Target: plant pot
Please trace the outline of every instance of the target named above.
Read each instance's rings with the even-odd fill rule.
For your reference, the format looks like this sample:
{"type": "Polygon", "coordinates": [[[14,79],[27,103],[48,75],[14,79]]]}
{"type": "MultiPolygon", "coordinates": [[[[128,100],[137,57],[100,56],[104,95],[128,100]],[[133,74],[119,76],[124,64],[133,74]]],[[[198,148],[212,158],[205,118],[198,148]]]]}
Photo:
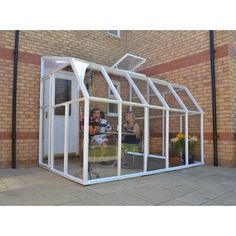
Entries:
{"type": "MultiPolygon", "coordinates": [[[[194,162],[194,155],[189,155],[188,159],[188,163],[191,164],[195,163],[194,162]]],[[[183,152],[182,157],[183,162],[185,165],[185,155],[183,152]]]]}
{"type": "Polygon", "coordinates": [[[193,164],[194,162],[194,157],[195,156],[191,155],[189,157],[189,164],[193,164]]]}
{"type": "Polygon", "coordinates": [[[169,161],[169,163],[170,167],[179,166],[182,162],[182,158],[179,156],[170,156],[169,161]]]}

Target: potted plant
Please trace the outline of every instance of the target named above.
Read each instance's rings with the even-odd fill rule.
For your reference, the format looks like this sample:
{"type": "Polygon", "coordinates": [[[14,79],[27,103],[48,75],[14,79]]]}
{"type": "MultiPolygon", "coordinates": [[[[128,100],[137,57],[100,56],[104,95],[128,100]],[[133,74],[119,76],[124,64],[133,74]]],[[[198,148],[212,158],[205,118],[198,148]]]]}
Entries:
{"type": "Polygon", "coordinates": [[[189,150],[189,164],[193,164],[194,162],[194,152],[196,145],[198,141],[198,140],[197,136],[189,136],[188,144],[189,150]]]}
{"type": "Polygon", "coordinates": [[[180,134],[180,133],[175,137],[170,140],[170,154],[169,163],[171,167],[180,165],[182,160],[181,154],[181,150],[183,145],[184,139],[184,134],[180,134]]]}
{"type": "MultiPolygon", "coordinates": [[[[194,152],[196,145],[198,141],[198,140],[197,136],[193,136],[189,135],[188,144],[189,153],[188,158],[188,162],[189,164],[193,164],[194,162],[194,152]]],[[[185,164],[185,141],[182,147],[183,152],[182,153],[182,157],[185,164]]]]}

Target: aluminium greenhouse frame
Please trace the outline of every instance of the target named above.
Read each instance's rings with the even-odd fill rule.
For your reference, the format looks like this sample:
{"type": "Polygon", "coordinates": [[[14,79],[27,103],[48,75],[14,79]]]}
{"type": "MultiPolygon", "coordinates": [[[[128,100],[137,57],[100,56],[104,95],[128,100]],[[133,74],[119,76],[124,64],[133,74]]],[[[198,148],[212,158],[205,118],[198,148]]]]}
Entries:
{"type": "Polygon", "coordinates": [[[39,165],[55,173],[84,185],[86,185],[147,175],[197,166],[204,165],[204,130],[203,126],[204,112],[186,86],[175,84],[162,80],[145,76],[145,75],[133,72],[100,65],[75,58],[67,57],[45,56],[41,58],[40,100],[39,155],[39,165]],[[117,176],[108,177],[97,179],[89,179],[88,174],[89,125],[90,101],[105,103],[115,103],[118,107],[118,145],[117,168],[117,176]],[[122,141],[122,105],[141,107],[144,109],[144,149],[142,154],[144,159],[143,167],[143,171],[138,173],[133,173],[125,175],[121,175],[122,141]],[[80,101],[84,101],[84,126],[83,149],[83,179],[68,174],[68,127],[69,105],[80,101]],[[156,170],[147,170],[148,157],[150,156],[149,149],[149,109],[154,109],[162,111],[162,124],[163,154],[159,158],[164,159],[165,163],[165,168],[156,170]],[[184,116],[185,130],[185,164],[181,166],[170,167],[169,162],[169,126],[170,112],[177,112],[181,114],[180,119],[182,124],[182,116],[184,116]],[[83,97],[59,104],[55,105],[55,74],[70,65],[75,76],[78,91],[82,92],[83,97]],[[64,168],[62,172],[54,168],[54,152],[52,143],[54,142],[54,126],[55,108],[61,106],[65,106],[64,145],[64,168]],[[84,83],[85,74],[87,69],[90,69],[101,72],[105,80],[115,96],[115,100],[107,98],[96,97],[90,96],[84,83]],[[189,115],[196,114],[200,116],[200,161],[192,164],[188,164],[188,121],[189,115]],[[126,78],[130,86],[136,93],[141,102],[124,101],[115,87],[109,75],[113,75],[122,76],[126,78]],[[43,102],[44,98],[44,81],[49,80],[48,129],[48,164],[43,163],[43,110],[45,107],[43,102]],[[147,82],[148,87],[150,87],[162,105],[151,105],[135,84],[136,79],[147,82]],[[173,108],[168,105],[164,97],[157,88],[155,84],[167,86],[169,90],[177,101],[181,108],[173,108]],[[189,110],[179,96],[174,88],[184,90],[197,109],[197,111],[189,110]]]}

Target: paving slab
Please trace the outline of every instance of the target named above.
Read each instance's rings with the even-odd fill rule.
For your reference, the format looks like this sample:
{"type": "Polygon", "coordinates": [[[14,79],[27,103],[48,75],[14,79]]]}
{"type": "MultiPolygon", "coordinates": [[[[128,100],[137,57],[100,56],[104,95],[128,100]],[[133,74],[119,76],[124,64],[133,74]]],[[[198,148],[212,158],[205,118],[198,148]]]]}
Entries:
{"type": "Polygon", "coordinates": [[[13,189],[11,190],[23,188],[28,186],[28,184],[27,183],[16,176],[11,176],[13,177],[10,177],[2,179],[3,184],[10,190],[13,189]]]}
{"type": "Polygon", "coordinates": [[[146,187],[138,187],[132,188],[123,192],[130,195],[155,204],[159,204],[164,201],[170,200],[178,197],[182,195],[184,195],[183,194],[177,191],[169,189],[159,188],[151,188],[148,186],[144,186],[146,187]]]}
{"type": "Polygon", "coordinates": [[[223,206],[223,205],[220,201],[214,200],[210,200],[202,204],[202,206],[223,206]]]}
{"type": "Polygon", "coordinates": [[[227,206],[236,206],[236,191],[232,191],[215,198],[214,201],[215,201],[222,205],[227,206]]]}
{"type": "Polygon", "coordinates": [[[226,179],[228,180],[223,181],[222,184],[232,186],[236,188],[236,176],[231,176],[226,179]]]}
{"type": "Polygon", "coordinates": [[[98,205],[113,206],[132,205],[147,206],[151,205],[170,206],[201,205],[209,206],[222,205],[236,205],[236,169],[232,168],[228,168],[204,166],[176,171],[125,180],[124,180],[88,186],[83,186],[41,168],[23,168],[14,170],[10,169],[0,170],[0,205],[60,205],[81,206],[98,205]]]}
{"type": "Polygon", "coordinates": [[[200,205],[210,200],[209,196],[206,194],[198,191],[194,191],[194,192],[187,194],[183,196],[177,198],[177,200],[184,202],[187,204],[194,205],[200,205]]]}
{"type": "Polygon", "coordinates": [[[92,191],[88,189],[87,190],[79,191],[74,191],[70,194],[73,196],[77,198],[77,200],[84,201],[82,200],[87,200],[92,198],[95,199],[93,198],[98,198],[102,196],[102,195],[97,193],[97,192],[92,191]]]}
{"type": "Polygon", "coordinates": [[[25,201],[23,205],[30,206],[58,206],[78,200],[79,199],[69,194],[64,194],[62,195],[51,197],[43,197],[39,199],[34,199],[26,201],[25,201]]]}
{"type": "Polygon", "coordinates": [[[2,178],[7,178],[15,175],[10,171],[12,170],[8,169],[0,169],[0,180],[4,179],[2,178]]]}
{"type": "Polygon", "coordinates": [[[107,195],[114,199],[115,201],[120,203],[120,205],[139,206],[149,206],[154,205],[154,204],[148,201],[146,201],[137,197],[129,195],[124,192],[120,192],[116,193],[107,195]]]}
{"type": "Polygon", "coordinates": [[[69,206],[117,206],[121,205],[119,201],[114,200],[111,196],[102,196],[95,198],[91,198],[80,201],[82,200],[79,200],[71,201],[67,203],[66,203],[62,205],[69,206]]]}
{"type": "Polygon", "coordinates": [[[196,167],[192,168],[184,169],[178,171],[174,171],[177,173],[178,172],[188,174],[198,174],[202,175],[202,176],[211,174],[212,169],[211,166],[199,166],[201,167],[196,167]]]}
{"type": "Polygon", "coordinates": [[[6,195],[1,192],[0,193],[0,206],[15,206],[22,205],[27,201],[18,198],[14,196],[10,196],[6,195]]]}
{"type": "Polygon", "coordinates": [[[235,168],[219,167],[215,167],[206,165],[203,170],[210,174],[220,175],[229,176],[236,176],[236,170],[235,168]]]}
{"type": "Polygon", "coordinates": [[[25,187],[23,188],[17,188],[12,190],[5,191],[0,193],[0,205],[4,205],[7,203],[11,205],[12,202],[13,204],[13,205],[17,204],[22,204],[27,201],[30,201],[31,199],[38,200],[41,198],[46,197],[38,191],[31,187],[25,187]]]}
{"type": "Polygon", "coordinates": [[[34,185],[34,188],[38,190],[41,193],[46,196],[51,197],[61,195],[66,193],[69,194],[75,192],[79,192],[86,191],[85,187],[82,186],[77,184],[70,186],[72,185],[58,185],[44,184],[40,184],[38,185],[34,185]]]}
{"type": "Polygon", "coordinates": [[[228,180],[231,177],[227,176],[218,174],[213,173],[215,174],[210,174],[206,176],[201,176],[201,175],[194,181],[204,182],[202,183],[211,184],[216,184],[214,183],[218,184],[222,183],[228,180]]]}
{"type": "Polygon", "coordinates": [[[164,185],[165,182],[166,181],[161,178],[154,178],[154,176],[151,177],[153,178],[147,178],[151,176],[144,176],[142,177],[135,178],[129,179],[128,178],[125,182],[125,184],[130,186],[133,187],[140,187],[150,185],[159,185],[160,187],[164,185]]]}
{"type": "Polygon", "coordinates": [[[160,204],[158,205],[161,206],[190,206],[194,205],[188,202],[181,201],[176,199],[172,199],[174,200],[168,200],[170,201],[163,202],[160,204]]]}
{"type": "Polygon", "coordinates": [[[93,185],[86,187],[89,189],[100,194],[106,194],[118,192],[132,188],[131,187],[131,186],[126,184],[125,181],[114,181],[116,182],[112,182],[101,184],[93,185]]]}
{"type": "Polygon", "coordinates": [[[0,182],[0,192],[4,192],[4,191],[8,190],[7,186],[1,181],[0,182]]]}
{"type": "Polygon", "coordinates": [[[186,185],[197,190],[198,191],[206,193],[210,198],[214,198],[220,195],[228,192],[233,190],[234,188],[233,186],[221,184],[219,183],[220,184],[215,183],[205,182],[203,180],[199,180],[186,185]]]}
{"type": "Polygon", "coordinates": [[[184,185],[180,185],[173,188],[173,189],[184,194],[188,194],[193,192],[196,191],[194,188],[184,185]]]}

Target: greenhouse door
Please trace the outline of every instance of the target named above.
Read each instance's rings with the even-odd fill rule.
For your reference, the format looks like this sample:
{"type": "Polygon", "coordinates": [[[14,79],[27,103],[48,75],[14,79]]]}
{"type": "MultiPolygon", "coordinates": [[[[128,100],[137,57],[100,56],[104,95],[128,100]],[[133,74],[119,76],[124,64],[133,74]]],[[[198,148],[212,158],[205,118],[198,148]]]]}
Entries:
{"type": "MultiPolygon", "coordinates": [[[[70,73],[61,73],[55,73],[55,83],[51,86],[55,88],[51,90],[56,92],[52,97],[55,97],[55,105],[56,105],[78,98],[77,87],[75,83],[74,75],[70,73]]],[[[59,155],[64,155],[64,139],[65,117],[65,107],[63,104],[62,106],[56,107],[54,111],[54,117],[53,122],[55,127],[52,131],[53,135],[53,139],[54,139],[52,143],[54,152],[54,156],[59,155]]],[[[78,120],[78,106],[72,104],[69,109],[69,121],[68,140],[69,138],[68,152],[78,154],[79,150],[79,145],[77,141],[79,133],[78,120]]],[[[48,147],[49,141],[48,142],[49,120],[49,115],[47,111],[44,115],[43,122],[44,123],[43,134],[44,155],[47,155],[48,151],[48,147]]],[[[48,82],[45,86],[49,86],[48,82]]]]}

